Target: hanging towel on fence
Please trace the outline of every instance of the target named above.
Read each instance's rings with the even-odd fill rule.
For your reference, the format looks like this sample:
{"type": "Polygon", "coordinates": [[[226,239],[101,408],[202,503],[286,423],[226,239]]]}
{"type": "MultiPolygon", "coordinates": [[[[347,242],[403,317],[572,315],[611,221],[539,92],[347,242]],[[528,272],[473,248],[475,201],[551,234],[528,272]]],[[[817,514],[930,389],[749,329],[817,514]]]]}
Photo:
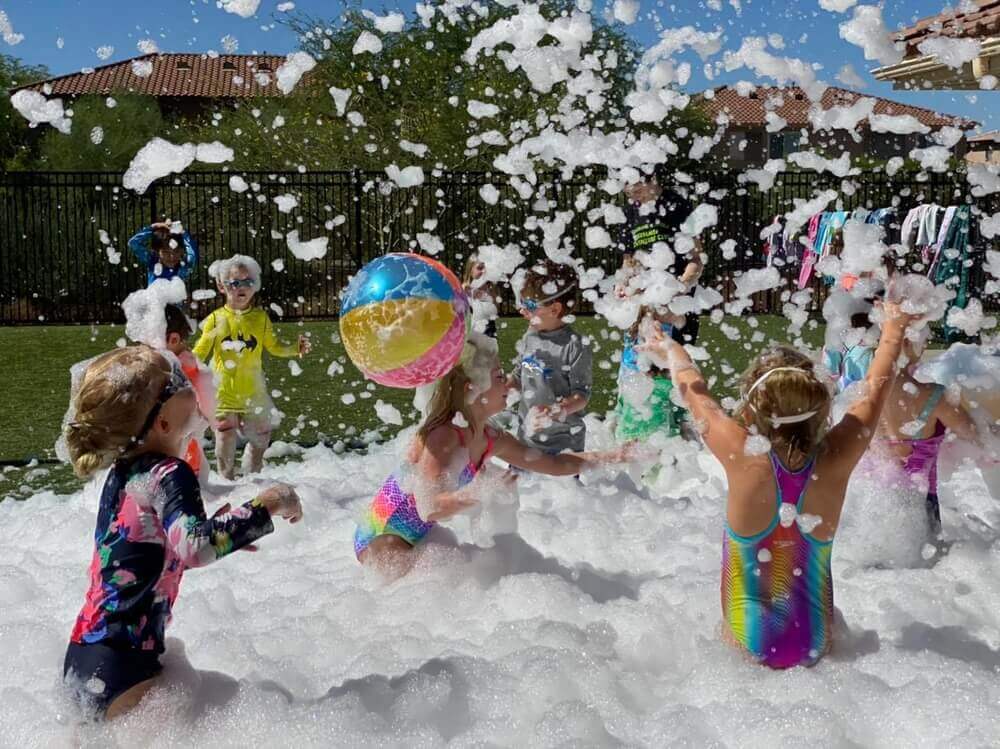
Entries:
{"type": "MultiPolygon", "coordinates": [[[[968,290],[970,271],[968,239],[971,226],[971,208],[967,205],[956,207],[945,238],[930,269],[929,276],[935,284],[948,286],[957,292],[951,308],[965,309],[969,300],[968,290]]],[[[946,324],[942,328],[945,339],[949,344],[958,338],[960,331],[946,324]]]]}
{"type": "Polygon", "coordinates": [[[817,250],[816,252],[819,227],[823,214],[816,214],[810,220],[807,233],[807,246],[804,248],[802,256],[802,267],[799,275],[798,284],[798,289],[804,289],[808,284],[818,257],[817,250]]]}

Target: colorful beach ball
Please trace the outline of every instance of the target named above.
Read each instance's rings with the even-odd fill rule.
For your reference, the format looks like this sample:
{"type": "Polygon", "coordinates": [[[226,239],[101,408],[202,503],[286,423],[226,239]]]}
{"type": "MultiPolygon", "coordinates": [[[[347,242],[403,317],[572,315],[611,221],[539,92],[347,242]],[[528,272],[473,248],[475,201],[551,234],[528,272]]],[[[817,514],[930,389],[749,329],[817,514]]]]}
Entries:
{"type": "Polygon", "coordinates": [[[365,376],[383,385],[399,388],[414,388],[437,380],[453,368],[458,361],[465,342],[470,305],[459,280],[447,267],[429,257],[408,253],[394,253],[375,259],[362,268],[347,287],[341,300],[340,321],[341,336],[349,357],[365,376]]]}

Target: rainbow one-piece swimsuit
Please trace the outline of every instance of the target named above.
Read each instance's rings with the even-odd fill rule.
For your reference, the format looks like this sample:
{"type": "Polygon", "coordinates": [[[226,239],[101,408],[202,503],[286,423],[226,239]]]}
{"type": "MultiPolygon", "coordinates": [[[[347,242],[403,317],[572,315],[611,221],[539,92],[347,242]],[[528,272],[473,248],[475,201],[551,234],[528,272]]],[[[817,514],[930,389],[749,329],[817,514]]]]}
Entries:
{"type": "Polygon", "coordinates": [[[734,640],[757,661],[772,668],[787,668],[799,665],[813,665],[828,651],[831,641],[833,614],[833,594],[831,568],[832,541],[821,541],[801,529],[790,512],[783,521],[780,510],[784,502],[796,508],[795,519],[801,515],[803,498],[814,468],[812,459],[801,471],[791,472],[771,453],[771,461],[778,489],[773,520],[767,529],[751,537],[737,535],[726,523],[723,544],[721,598],[724,620],[734,640]]]}
{"type": "MultiPolygon", "coordinates": [[[[402,489],[398,476],[395,472],[386,479],[359,523],[354,536],[354,546],[356,557],[360,557],[376,537],[388,534],[398,536],[412,546],[417,545],[437,523],[423,520],[419,514],[414,495],[402,489]]],[[[472,481],[492,453],[494,442],[494,436],[487,429],[487,448],[478,464],[469,461],[457,478],[456,489],[464,487],[472,481]]],[[[456,427],[461,445],[465,446],[464,433],[456,427]]]]}

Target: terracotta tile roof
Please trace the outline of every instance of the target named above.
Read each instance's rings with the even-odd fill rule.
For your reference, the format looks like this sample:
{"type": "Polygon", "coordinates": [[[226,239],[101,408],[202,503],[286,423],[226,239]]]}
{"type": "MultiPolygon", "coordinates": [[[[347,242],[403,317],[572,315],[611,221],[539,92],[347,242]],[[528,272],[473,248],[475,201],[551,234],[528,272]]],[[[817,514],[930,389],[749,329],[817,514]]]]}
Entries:
{"type": "Polygon", "coordinates": [[[132,93],[162,97],[243,98],[258,96],[281,96],[275,81],[274,72],[286,59],[280,55],[218,55],[175,53],[153,53],[99,67],[90,72],[80,72],[56,77],[19,87],[25,89],[42,90],[43,86],[50,86],[52,96],[99,95],[132,93]],[[151,66],[150,75],[142,77],[136,75],[134,69],[151,66]],[[266,72],[267,80],[262,79],[266,72]]]}
{"type": "MultiPolygon", "coordinates": [[[[809,110],[813,103],[800,87],[758,87],[748,96],[743,96],[733,85],[714,89],[714,98],[699,97],[699,103],[713,119],[721,112],[725,112],[735,126],[766,126],[765,112],[771,111],[786,120],[791,128],[810,127],[809,110]],[[780,99],[782,103],[770,110],[765,107],[771,99],[780,99]]],[[[828,87],[820,101],[824,110],[837,106],[850,106],[863,97],[875,99],[874,113],[889,115],[911,115],[925,125],[933,129],[950,126],[965,130],[976,128],[978,123],[964,118],[942,114],[926,108],[905,104],[837,87],[828,87]]]]}
{"type": "Polygon", "coordinates": [[[893,35],[893,40],[906,42],[907,55],[920,54],[916,48],[921,41],[931,36],[970,37],[980,38],[1000,35],[1000,0],[973,0],[974,10],[963,12],[958,9],[965,3],[957,3],[958,8],[947,10],[939,14],[922,18],[911,26],[903,29],[893,35]]]}

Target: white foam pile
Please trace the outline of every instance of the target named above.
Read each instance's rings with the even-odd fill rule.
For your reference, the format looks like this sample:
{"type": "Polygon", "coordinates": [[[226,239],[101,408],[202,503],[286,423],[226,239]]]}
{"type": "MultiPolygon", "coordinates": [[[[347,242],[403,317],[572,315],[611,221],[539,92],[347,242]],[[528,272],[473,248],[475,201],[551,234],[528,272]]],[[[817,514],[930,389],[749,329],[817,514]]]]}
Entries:
{"type": "MultiPolygon", "coordinates": [[[[573,479],[519,478],[519,505],[506,494],[496,502],[509,516],[456,521],[462,541],[502,530],[485,549],[439,535],[446,545],[429,544],[414,573],[387,587],[366,577],[352,555],[354,523],[404,448],[398,441],[363,457],[310,448],[299,462],[266,468],[264,477],[296,483],[305,508],[305,521],[294,528],[282,523],[256,554],[241,553],[186,575],[168,638],[164,681],[133,714],[111,725],[76,727],[57,687],[66,641],[86,589],[97,500],[94,484],[69,497],[43,492],[24,502],[0,502],[0,600],[4,612],[0,650],[10,655],[0,673],[0,746],[186,745],[331,746],[795,746],[987,746],[999,735],[1000,663],[1000,509],[988,496],[977,473],[964,469],[946,478],[942,494],[945,532],[954,545],[935,565],[879,570],[850,560],[851,542],[881,544],[888,540],[860,530],[853,540],[844,529],[835,546],[836,601],[848,628],[837,635],[835,650],[816,667],[776,673],[747,662],[718,639],[720,546],[725,492],[721,470],[707,455],[677,452],[680,468],[663,466],[652,500],[637,494],[624,477],[582,485],[573,479]]],[[[245,481],[235,493],[238,500],[254,495],[255,486],[245,481]]],[[[590,433],[598,444],[608,439],[594,421],[590,433]]]]}

